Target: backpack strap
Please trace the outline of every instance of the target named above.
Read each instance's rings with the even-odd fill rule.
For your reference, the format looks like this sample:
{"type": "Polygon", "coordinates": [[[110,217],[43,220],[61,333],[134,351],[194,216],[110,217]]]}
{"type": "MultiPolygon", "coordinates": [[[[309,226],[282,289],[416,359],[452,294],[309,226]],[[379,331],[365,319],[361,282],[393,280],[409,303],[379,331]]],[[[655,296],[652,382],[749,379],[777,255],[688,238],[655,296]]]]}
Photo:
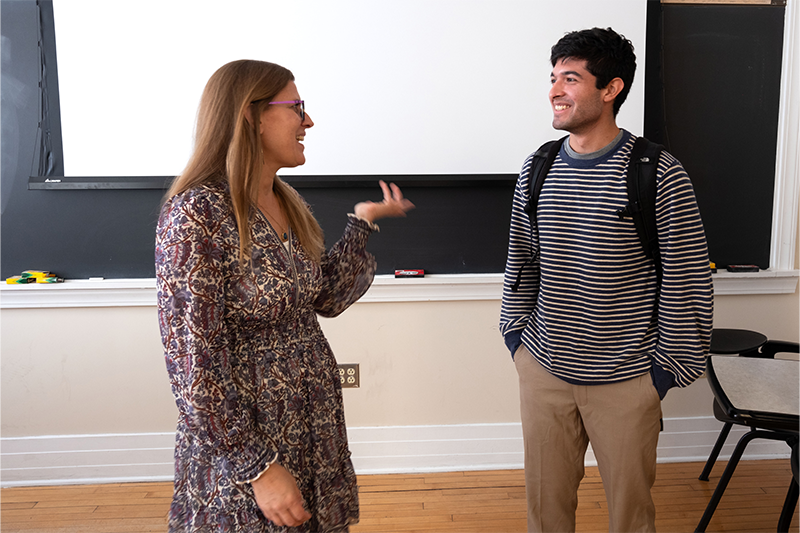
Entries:
{"type": "MultiPolygon", "coordinates": [[[[538,199],[546,176],[561,147],[563,142],[569,136],[566,136],[558,140],[550,141],[544,144],[535,152],[528,172],[529,190],[529,200],[522,209],[528,214],[532,229],[537,226],[536,213],[538,203],[538,199]]],[[[522,274],[524,266],[518,270],[516,279],[511,288],[512,292],[516,292],[521,282],[522,274]]],[[[537,249],[531,256],[525,264],[535,263],[538,258],[539,253],[537,249]]]]}
{"type": "Polygon", "coordinates": [[[534,153],[533,160],[529,169],[529,199],[524,207],[524,211],[528,214],[532,225],[536,225],[536,209],[538,205],[538,200],[543,186],[544,180],[564,141],[569,136],[565,136],[558,140],[550,141],[544,144],[534,153]]]}
{"type": "Polygon", "coordinates": [[[626,179],[629,204],[625,208],[617,211],[618,218],[632,217],[646,256],[654,261],[659,287],[662,279],[662,268],[656,220],[657,169],[660,153],[663,149],[662,145],[651,142],[643,137],[637,137],[631,152],[626,179]]]}

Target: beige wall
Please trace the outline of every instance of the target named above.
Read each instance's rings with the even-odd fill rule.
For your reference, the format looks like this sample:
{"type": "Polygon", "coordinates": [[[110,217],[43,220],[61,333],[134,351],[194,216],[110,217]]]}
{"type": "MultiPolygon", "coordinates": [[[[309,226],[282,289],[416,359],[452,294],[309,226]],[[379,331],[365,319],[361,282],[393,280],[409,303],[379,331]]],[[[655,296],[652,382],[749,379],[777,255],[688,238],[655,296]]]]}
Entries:
{"type": "Polygon", "coordinates": [[[345,390],[347,424],[358,426],[460,424],[469,423],[518,422],[516,373],[510,356],[498,331],[499,301],[472,302],[385,303],[356,305],[340,317],[323,321],[323,327],[340,362],[358,362],[361,367],[361,388],[345,390]]]}
{"type": "MultiPolygon", "coordinates": [[[[115,433],[168,432],[174,430],[176,412],[167,381],[154,307],[130,307],[124,308],[4,309],[0,313],[0,348],[2,355],[2,437],[115,433]]],[[[519,421],[515,370],[497,329],[499,301],[471,301],[463,302],[391,303],[358,303],[338,318],[322,320],[323,327],[340,362],[361,364],[361,388],[345,390],[346,415],[349,427],[506,423],[519,421]]],[[[716,299],[715,327],[739,327],[760,330],[772,338],[798,341],[798,293],[791,295],[759,296],[723,296],[716,299]]],[[[670,392],[664,403],[664,418],[710,416],[711,396],[704,378],[686,389],[670,392]]]]}
{"type": "Polygon", "coordinates": [[[154,307],[129,307],[125,308],[7,309],[0,311],[0,336],[2,392],[2,437],[174,431],[176,412],[167,380],[154,307]]]}

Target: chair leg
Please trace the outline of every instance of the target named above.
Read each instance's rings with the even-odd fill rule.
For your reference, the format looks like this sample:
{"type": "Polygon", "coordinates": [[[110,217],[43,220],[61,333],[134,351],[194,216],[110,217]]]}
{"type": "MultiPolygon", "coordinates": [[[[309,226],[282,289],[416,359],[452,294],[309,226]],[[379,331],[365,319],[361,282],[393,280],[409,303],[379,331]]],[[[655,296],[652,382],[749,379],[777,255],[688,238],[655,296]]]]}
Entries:
{"type": "Polygon", "coordinates": [[[790,527],[800,491],[797,480],[793,477],[790,484],[779,520],[777,530],[780,533],[788,532],[790,527]]]}
{"type": "Polygon", "coordinates": [[[771,440],[785,440],[786,436],[773,431],[759,430],[753,429],[743,435],[737,444],[727,465],[699,523],[695,530],[696,533],[703,533],[706,529],[740,459],[748,443],[755,438],[763,438],[771,440]]]}
{"type": "Polygon", "coordinates": [[[732,428],[733,423],[726,422],[721,430],[709,456],[703,470],[698,479],[705,481],[709,480],[709,475],[728,436],[732,428]]]}
{"type": "Polygon", "coordinates": [[[792,478],[778,523],[778,532],[788,532],[800,494],[800,486],[798,486],[798,459],[799,452],[798,448],[799,440],[796,435],[786,441],[792,449],[791,458],[791,462],[792,478]]]}

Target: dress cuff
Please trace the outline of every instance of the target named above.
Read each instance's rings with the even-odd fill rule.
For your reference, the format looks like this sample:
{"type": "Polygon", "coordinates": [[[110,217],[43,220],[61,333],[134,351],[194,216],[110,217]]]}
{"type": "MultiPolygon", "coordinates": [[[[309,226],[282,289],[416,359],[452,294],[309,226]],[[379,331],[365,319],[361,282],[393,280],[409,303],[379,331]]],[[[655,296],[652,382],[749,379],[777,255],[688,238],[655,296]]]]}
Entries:
{"type": "Polygon", "coordinates": [[[260,453],[253,459],[247,459],[248,451],[245,450],[240,452],[236,458],[243,459],[242,463],[233,469],[232,481],[238,485],[246,484],[256,479],[267,470],[269,466],[277,461],[279,455],[276,451],[265,450],[260,453]]]}
{"type": "Polygon", "coordinates": [[[360,221],[367,225],[369,229],[376,232],[380,232],[380,229],[378,225],[372,222],[360,217],[353,213],[349,213],[348,216],[351,220],[355,220],[360,221]]]}
{"type": "Polygon", "coordinates": [[[270,466],[277,461],[277,457],[268,463],[264,469],[253,478],[242,481],[234,481],[238,485],[250,484],[258,480],[261,476],[269,470],[270,466]]]}

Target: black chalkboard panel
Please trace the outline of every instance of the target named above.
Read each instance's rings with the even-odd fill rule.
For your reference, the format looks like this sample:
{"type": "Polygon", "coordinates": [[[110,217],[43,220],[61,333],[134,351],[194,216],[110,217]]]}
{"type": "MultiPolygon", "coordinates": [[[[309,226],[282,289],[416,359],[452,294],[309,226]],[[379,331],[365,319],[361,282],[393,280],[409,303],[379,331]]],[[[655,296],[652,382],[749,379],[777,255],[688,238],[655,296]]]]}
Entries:
{"type": "MultiPolygon", "coordinates": [[[[423,269],[430,274],[463,273],[494,273],[503,271],[506,258],[510,220],[510,208],[514,190],[515,176],[505,180],[498,180],[494,184],[472,185],[467,182],[454,181],[451,186],[440,187],[417,186],[400,182],[404,195],[416,204],[416,209],[410,212],[407,218],[380,220],[380,232],[370,236],[368,250],[378,258],[378,274],[392,273],[397,269],[423,269]]],[[[368,199],[379,201],[382,195],[376,184],[370,188],[297,188],[310,204],[326,235],[326,244],[330,245],[340,236],[346,222],[345,214],[351,212],[356,202],[368,199]]]]}
{"type": "Polygon", "coordinates": [[[154,278],[154,231],[164,190],[120,190],[34,191],[22,189],[15,195],[2,213],[2,275],[4,279],[27,269],[39,269],[52,271],[65,278],[84,279],[91,277],[118,278],[154,278]]]}
{"type": "Polygon", "coordinates": [[[784,12],[783,6],[725,5],[683,5],[652,2],[648,31],[648,75],[646,91],[645,135],[662,144],[681,161],[692,179],[706,230],[711,260],[722,266],[748,263],[767,268],[769,263],[779,104],[784,12]]]}
{"type": "MultiPolygon", "coordinates": [[[[118,278],[151,278],[155,275],[153,263],[155,228],[164,190],[27,190],[19,196],[26,201],[15,201],[3,212],[3,277],[9,277],[27,269],[46,269],[70,279],[85,279],[91,277],[118,278]]],[[[418,206],[404,219],[379,220],[381,230],[370,238],[368,249],[378,260],[378,274],[387,274],[401,268],[420,268],[429,273],[489,273],[502,271],[505,261],[514,178],[481,185],[465,184],[454,181],[450,187],[403,185],[404,194],[418,206]]],[[[323,228],[328,247],[339,238],[346,223],[346,216],[360,200],[381,200],[381,192],[375,180],[369,186],[347,187],[298,187],[323,228]]]]}

